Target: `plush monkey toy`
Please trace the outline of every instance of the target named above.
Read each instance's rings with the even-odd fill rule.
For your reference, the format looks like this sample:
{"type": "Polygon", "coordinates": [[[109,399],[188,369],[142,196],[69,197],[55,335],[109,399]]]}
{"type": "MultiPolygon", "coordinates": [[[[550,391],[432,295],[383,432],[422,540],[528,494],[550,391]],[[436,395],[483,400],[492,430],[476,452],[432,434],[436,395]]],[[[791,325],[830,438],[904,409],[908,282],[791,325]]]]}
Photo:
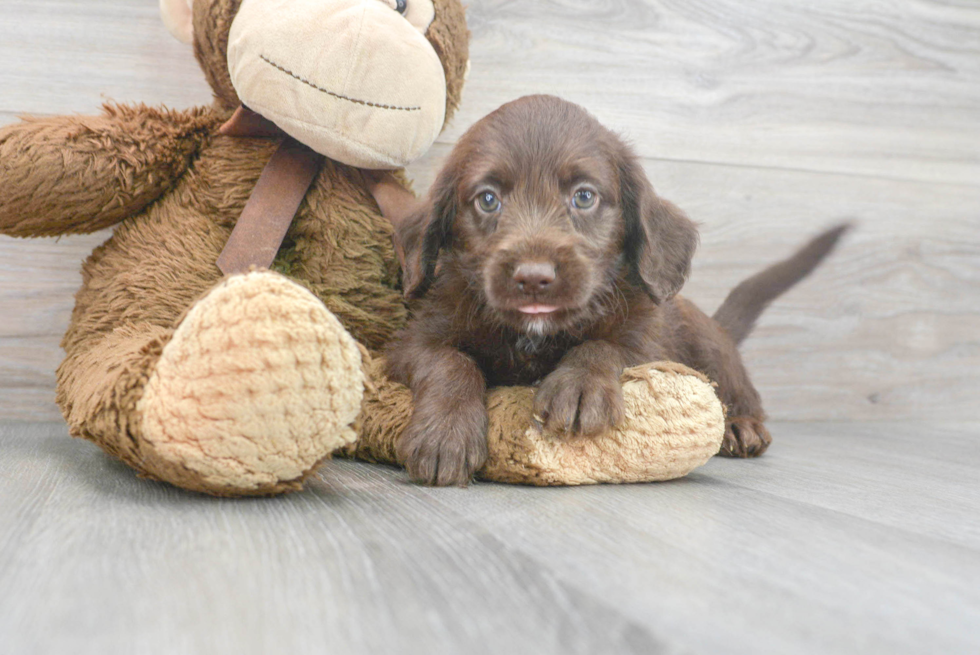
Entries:
{"type": "MultiPolygon", "coordinates": [[[[100,116],[39,118],[0,128],[0,233],[23,238],[85,233],[115,225],[113,236],[88,258],[63,348],[56,396],[72,435],[91,440],[147,477],[215,495],[259,495],[295,490],[335,450],[377,461],[394,462],[394,443],[410,412],[410,393],[385,379],[379,349],[407,319],[389,226],[369,192],[363,169],[397,169],[425,153],[459,103],[468,61],[468,33],[460,0],[160,0],[164,20],[174,34],[191,44],[216,97],[212,106],[177,112],[138,105],[107,105],[100,116]]],[[[667,479],[685,474],[717,452],[724,429],[723,411],[706,379],[677,365],[653,365],[625,372],[627,420],[620,430],[586,441],[541,435],[531,426],[530,389],[498,389],[489,394],[491,458],[480,477],[539,485],[667,479]]]]}

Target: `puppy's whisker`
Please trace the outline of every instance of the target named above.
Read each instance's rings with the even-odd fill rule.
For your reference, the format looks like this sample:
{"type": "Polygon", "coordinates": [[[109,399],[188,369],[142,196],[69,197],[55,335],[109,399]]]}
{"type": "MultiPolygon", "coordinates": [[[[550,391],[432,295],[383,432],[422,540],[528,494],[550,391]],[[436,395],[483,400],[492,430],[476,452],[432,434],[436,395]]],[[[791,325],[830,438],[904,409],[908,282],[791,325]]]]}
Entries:
{"type": "Polygon", "coordinates": [[[618,285],[613,287],[617,304],[617,309],[621,309],[624,320],[629,320],[630,304],[621,288],[618,285]]]}

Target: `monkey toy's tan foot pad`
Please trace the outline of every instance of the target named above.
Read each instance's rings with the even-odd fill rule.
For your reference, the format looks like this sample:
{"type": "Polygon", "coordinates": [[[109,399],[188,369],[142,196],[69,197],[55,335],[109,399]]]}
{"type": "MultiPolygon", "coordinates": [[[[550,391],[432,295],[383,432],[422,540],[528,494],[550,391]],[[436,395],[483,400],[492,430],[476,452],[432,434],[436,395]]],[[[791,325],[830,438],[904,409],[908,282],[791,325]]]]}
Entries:
{"type": "Polygon", "coordinates": [[[338,321],[310,292],[281,276],[264,270],[226,278],[191,308],[164,349],[137,408],[142,417],[142,436],[147,445],[148,470],[182,487],[222,495],[271,494],[300,488],[303,479],[336,449],[355,440],[350,426],[360,411],[363,389],[360,349],[338,321]]]}
{"type": "Polygon", "coordinates": [[[619,426],[598,436],[547,435],[520,418],[531,412],[533,389],[521,394],[492,392],[489,401],[491,420],[489,439],[490,455],[487,465],[477,474],[484,479],[540,485],[567,485],[662,481],[682,477],[705,463],[718,452],[725,432],[724,410],[707,378],[693,370],[674,362],[657,362],[625,370],[622,379],[626,419],[619,426]]]}

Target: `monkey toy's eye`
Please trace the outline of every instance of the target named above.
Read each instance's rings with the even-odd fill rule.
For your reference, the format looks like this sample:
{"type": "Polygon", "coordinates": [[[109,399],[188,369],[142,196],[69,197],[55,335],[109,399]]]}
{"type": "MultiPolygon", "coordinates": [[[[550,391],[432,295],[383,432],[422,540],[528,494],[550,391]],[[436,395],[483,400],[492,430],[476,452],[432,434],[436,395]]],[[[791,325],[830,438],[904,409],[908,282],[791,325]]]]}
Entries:
{"type": "Polygon", "coordinates": [[[395,8],[398,13],[404,15],[407,9],[407,0],[395,0],[395,8]]]}
{"type": "Polygon", "coordinates": [[[479,193],[476,199],[476,204],[481,211],[485,213],[496,213],[500,208],[502,204],[494,192],[487,190],[479,193]]]}
{"type": "Polygon", "coordinates": [[[584,188],[578,190],[573,194],[572,203],[575,208],[585,210],[594,207],[598,199],[598,194],[590,189],[584,188]]]}

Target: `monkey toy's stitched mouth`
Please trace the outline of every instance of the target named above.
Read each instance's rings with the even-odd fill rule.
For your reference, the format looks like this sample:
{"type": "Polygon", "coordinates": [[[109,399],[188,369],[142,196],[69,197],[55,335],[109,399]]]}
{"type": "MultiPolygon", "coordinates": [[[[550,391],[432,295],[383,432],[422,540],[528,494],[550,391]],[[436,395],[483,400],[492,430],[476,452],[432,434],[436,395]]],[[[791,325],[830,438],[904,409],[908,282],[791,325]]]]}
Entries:
{"type": "Polygon", "coordinates": [[[398,111],[414,112],[423,109],[419,106],[411,106],[405,107],[380,103],[349,97],[326,89],[310,81],[270,59],[265,54],[260,55],[261,60],[285,74],[297,80],[306,85],[332,97],[349,102],[374,108],[398,111]]]}

